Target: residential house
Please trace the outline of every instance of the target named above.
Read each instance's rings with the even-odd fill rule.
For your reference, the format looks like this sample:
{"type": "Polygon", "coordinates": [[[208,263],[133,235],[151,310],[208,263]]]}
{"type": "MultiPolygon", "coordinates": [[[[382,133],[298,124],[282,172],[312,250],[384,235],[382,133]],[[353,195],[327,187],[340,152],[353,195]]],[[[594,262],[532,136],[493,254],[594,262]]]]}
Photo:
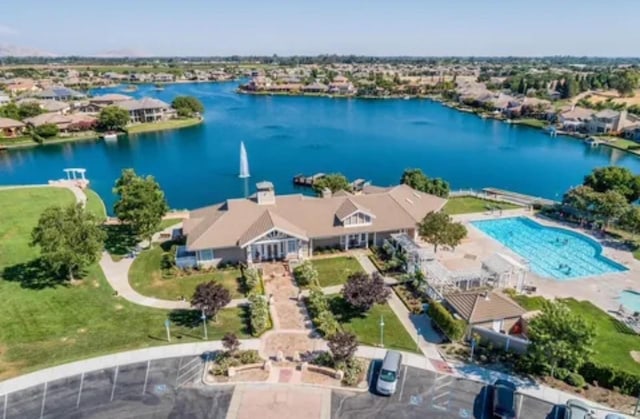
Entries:
{"type": "Polygon", "coordinates": [[[625,128],[640,124],[640,117],[629,113],[625,110],[621,111],[617,111],[609,109],[605,109],[594,114],[592,118],[587,125],[588,132],[591,134],[605,134],[614,133],[616,134],[622,132],[625,128]]]}
{"type": "Polygon", "coordinates": [[[168,73],[157,73],[152,75],[152,78],[154,82],[159,83],[170,83],[174,81],[176,77],[172,74],[168,73]]]}
{"type": "Polygon", "coordinates": [[[569,132],[580,132],[587,131],[589,123],[596,112],[590,109],[577,106],[574,105],[567,109],[561,111],[558,115],[558,121],[561,125],[563,130],[569,132]]]}
{"type": "Polygon", "coordinates": [[[346,95],[350,95],[354,94],[358,91],[353,84],[344,76],[339,75],[334,77],[333,81],[329,84],[328,88],[328,92],[334,94],[346,95]]]}
{"type": "Polygon", "coordinates": [[[71,109],[71,105],[69,103],[65,102],[47,99],[40,100],[32,98],[25,98],[17,101],[18,104],[31,103],[37,104],[44,112],[51,113],[51,112],[55,113],[64,114],[68,113],[71,109]]]}
{"type": "Polygon", "coordinates": [[[323,197],[311,197],[298,194],[277,196],[271,182],[259,182],[255,195],[245,199],[230,199],[222,203],[191,211],[183,226],[183,233],[186,237],[186,246],[179,251],[183,258],[177,257],[178,266],[214,266],[220,263],[249,263],[280,259],[303,259],[313,256],[314,249],[323,248],[365,248],[372,245],[380,246],[393,233],[405,233],[412,238],[417,236],[417,225],[428,212],[440,210],[446,203],[445,199],[414,190],[406,185],[384,188],[366,186],[361,193],[353,194],[342,191],[335,194],[325,193],[323,197]]]}
{"type": "Polygon", "coordinates": [[[623,130],[623,134],[625,138],[633,141],[640,142],[640,126],[631,126],[633,127],[628,127],[623,130]]]}
{"type": "Polygon", "coordinates": [[[304,92],[311,93],[325,93],[329,90],[328,86],[322,83],[316,82],[310,84],[309,85],[303,86],[301,90],[304,92]]]}
{"type": "Polygon", "coordinates": [[[133,100],[133,97],[121,94],[112,93],[108,94],[100,95],[89,98],[89,103],[95,104],[99,106],[108,106],[116,104],[121,102],[133,100]]]}
{"type": "Polygon", "coordinates": [[[143,73],[134,73],[129,75],[129,81],[142,83],[143,82],[147,82],[151,80],[151,76],[149,74],[143,73]]]}
{"type": "Polygon", "coordinates": [[[444,296],[445,305],[468,324],[467,337],[471,330],[474,326],[505,334],[520,334],[522,327],[521,318],[526,311],[511,299],[499,293],[491,291],[470,291],[450,294],[444,296]]]}
{"type": "Polygon", "coordinates": [[[24,122],[28,125],[35,127],[47,124],[51,124],[56,125],[61,133],[66,133],[82,131],[86,131],[94,128],[97,122],[97,118],[92,115],[81,113],[74,113],[63,115],[55,112],[53,113],[45,113],[30,118],[26,118],[24,122]]]}
{"type": "Polygon", "coordinates": [[[62,86],[56,86],[58,87],[53,87],[34,94],[34,96],[41,99],[45,99],[61,101],[67,101],[86,98],[86,95],[72,89],[62,86]]]}
{"type": "Polygon", "coordinates": [[[33,79],[27,79],[18,78],[5,82],[5,89],[12,95],[16,95],[21,93],[30,92],[34,92],[40,89],[39,88],[33,79]]]}
{"type": "Polygon", "coordinates": [[[175,116],[175,112],[170,105],[160,100],[153,98],[146,97],[141,99],[134,99],[117,102],[115,105],[128,111],[130,116],[131,122],[136,123],[140,123],[153,122],[170,119],[171,117],[175,116]]]}
{"type": "Polygon", "coordinates": [[[26,125],[22,122],[8,118],[0,117],[0,136],[7,138],[12,138],[20,136],[24,134],[25,129],[26,125]]]}
{"type": "Polygon", "coordinates": [[[5,105],[11,102],[11,98],[8,95],[0,94],[0,106],[5,105]]]}

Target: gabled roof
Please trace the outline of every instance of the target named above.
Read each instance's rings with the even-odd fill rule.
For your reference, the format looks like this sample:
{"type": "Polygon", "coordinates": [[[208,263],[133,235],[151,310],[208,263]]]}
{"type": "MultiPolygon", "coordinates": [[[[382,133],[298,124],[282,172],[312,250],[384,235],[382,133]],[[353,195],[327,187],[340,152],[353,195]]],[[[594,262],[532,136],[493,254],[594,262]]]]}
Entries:
{"type": "Polygon", "coordinates": [[[170,107],[170,105],[160,100],[153,98],[145,97],[141,99],[126,100],[117,103],[115,105],[128,111],[148,109],[165,109],[170,107]]]}
{"type": "Polygon", "coordinates": [[[8,118],[0,117],[0,128],[18,128],[23,127],[26,125],[25,124],[19,121],[8,118]]]}
{"type": "Polygon", "coordinates": [[[344,221],[348,217],[355,213],[359,212],[364,213],[375,219],[375,215],[371,213],[371,211],[356,203],[351,199],[347,198],[340,206],[336,212],[336,216],[340,221],[344,221]]]}
{"type": "Polygon", "coordinates": [[[308,240],[308,238],[303,230],[271,211],[266,210],[247,230],[240,238],[238,244],[240,247],[244,247],[254,241],[255,241],[270,232],[276,230],[291,236],[304,240],[308,240]]]}
{"type": "Polygon", "coordinates": [[[445,300],[467,323],[474,324],[504,319],[521,317],[525,312],[525,310],[507,297],[494,292],[477,292],[464,292],[446,295],[445,300]]]}

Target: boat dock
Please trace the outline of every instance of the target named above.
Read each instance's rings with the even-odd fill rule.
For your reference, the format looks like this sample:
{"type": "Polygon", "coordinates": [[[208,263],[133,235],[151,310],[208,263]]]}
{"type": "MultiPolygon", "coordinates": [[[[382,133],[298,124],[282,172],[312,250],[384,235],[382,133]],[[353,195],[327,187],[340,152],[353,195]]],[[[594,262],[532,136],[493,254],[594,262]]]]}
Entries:
{"type": "MultiPolygon", "coordinates": [[[[298,174],[293,177],[293,184],[297,186],[308,187],[312,187],[319,180],[325,177],[327,175],[324,173],[316,173],[316,174],[309,176],[302,174],[298,174]]],[[[370,185],[370,181],[360,178],[359,178],[349,183],[352,190],[356,192],[362,191],[365,187],[370,185]]]]}

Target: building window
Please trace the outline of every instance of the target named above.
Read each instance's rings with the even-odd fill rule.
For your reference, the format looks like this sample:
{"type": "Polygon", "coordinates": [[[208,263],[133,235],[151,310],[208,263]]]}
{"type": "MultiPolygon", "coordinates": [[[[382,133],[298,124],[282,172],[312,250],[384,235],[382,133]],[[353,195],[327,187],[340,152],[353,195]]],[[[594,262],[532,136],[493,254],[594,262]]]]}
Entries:
{"type": "Polygon", "coordinates": [[[287,253],[296,253],[298,249],[297,248],[297,242],[294,240],[289,240],[287,243],[287,253]]]}
{"type": "Polygon", "coordinates": [[[199,261],[210,261],[214,259],[214,254],[213,249],[207,249],[199,251],[199,261]]]}
{"type": "Polygon", "coordinates": [[[371,225],[371,218],[369,215],[359,212],[357,212],[348,217],[344,219],[343,224],[345,226],[354,226],[371,225]]]}

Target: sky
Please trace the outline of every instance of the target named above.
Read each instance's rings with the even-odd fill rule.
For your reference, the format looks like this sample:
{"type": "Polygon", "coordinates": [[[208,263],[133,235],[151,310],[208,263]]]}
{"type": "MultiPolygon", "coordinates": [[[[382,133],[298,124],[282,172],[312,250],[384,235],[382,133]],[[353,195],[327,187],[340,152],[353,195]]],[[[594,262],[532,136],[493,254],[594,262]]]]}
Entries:
{"type": "Polygon", "coordinates": [[[92,55],[125,50],[157,56],[264,55],[305,55],[332,54],[438,56],[539,56],[543,55],[606,56],[640,56],[640,34],[636,22],[640,12],[640,0],[420,0],[226,0],[39,0],[0,0],[0,44],[32,48],[61,55],[92,55]]]}

